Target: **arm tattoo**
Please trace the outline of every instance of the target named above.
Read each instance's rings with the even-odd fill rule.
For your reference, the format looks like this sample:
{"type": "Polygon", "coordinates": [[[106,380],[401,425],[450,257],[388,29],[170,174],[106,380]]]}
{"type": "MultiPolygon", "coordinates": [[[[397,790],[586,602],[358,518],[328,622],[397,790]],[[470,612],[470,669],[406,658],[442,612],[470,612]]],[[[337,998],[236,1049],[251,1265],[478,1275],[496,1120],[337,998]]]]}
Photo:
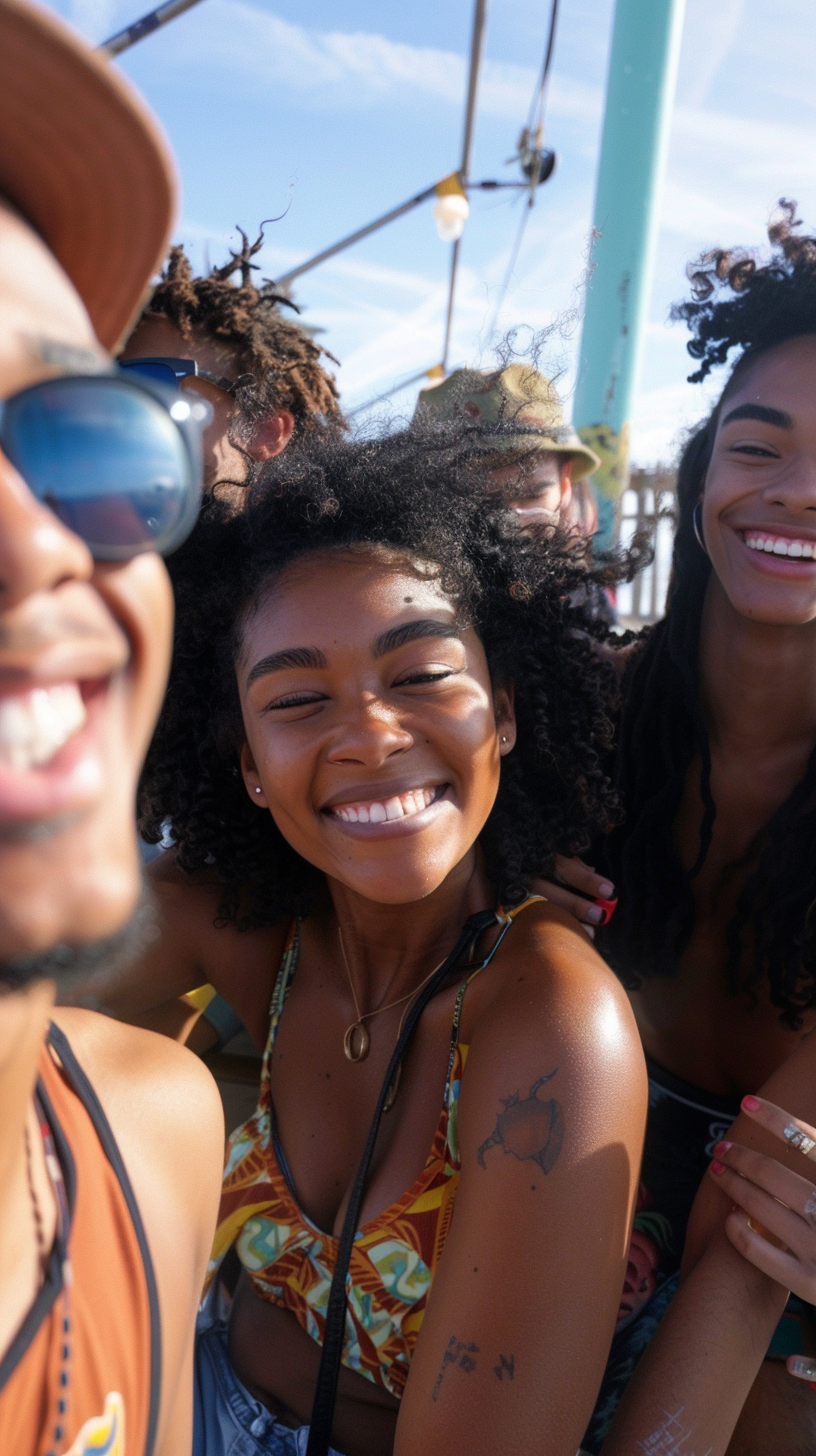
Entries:
{"type": "MultiPolygon", "coordinates": [[[[682,1406],[674,1415],[664,1411],[665,1419],[655,1431],[644,1440],[638,1440],[639,1456],[695,1456],[695,1452],[690,1447],[688,1443],[692,1438],[692,1432],[683,1424],[681,1417],[685,1414],[682,1406]]],[[[708,1447],[700,1456],[711,1456],[712,1447],[708,1447]]]]}
{"type": "MultiPolygon", "coordinates": [[[[452,1335],[444,1352],[440,1369],[432,1391],[432,1401],[438,1401],[445,1375],[449,1368],[457,1367],[467,1374],[471,1374],[477,1367],[478,1362],[476,1358],[482,1352],[477,1344],[461,1340],[452,1335]]],[[[515,1358],[513,1354],[507,1356],[499,1354],[498,1359],[499,1363],[493,1366],[493,1371],[497,1379],[502,1382],[506,1380],[513,1382],[515,1375],[515,1358]]]]}
{"type": "Polygon", "coordinates": [[[441,1366],[432,1393],[432,1398],[434,1402],[438,1400],[443,1380],[448,1369],[452,1366],[457,1366],[467,1374],[471,1374],[476,1368],[477,1364],[476,1357],[480,1352],[480,1348],[476,1343],[463,1341],[452,1335],[443,1356],[441,1366]]]}
{"type": "Polygon", "coordinates": [[[515,1362],[512,1353],[508,1358],[501,1354],[499,1356],[499,1364],[493,1367],[494,1373],[499,1381],[503,1381],[505,1377],[510,1381],[514,1381],[515,1369],[515,1362]]]}
{"type": "Polygon", "coordinates": [[[477,1161],[482,1168],[486,1168],[485,1155],[494,1146],[501,1146],[505,1154],[511,1153],[517,1160],[534,1160],[546,1175],[553,1168],[560,1153],[563,1141],[564,1127],[560,1104],[556,1099],[540,1100],[537,1095],[538,1089],[556,1075],[557,1069],[541,1077],[533,1084],[527,1097],[522,1099],[518,1092],[502,1100],[502,1110],[498,1113],[494,1130],[477,1150],[477,1161]]]}

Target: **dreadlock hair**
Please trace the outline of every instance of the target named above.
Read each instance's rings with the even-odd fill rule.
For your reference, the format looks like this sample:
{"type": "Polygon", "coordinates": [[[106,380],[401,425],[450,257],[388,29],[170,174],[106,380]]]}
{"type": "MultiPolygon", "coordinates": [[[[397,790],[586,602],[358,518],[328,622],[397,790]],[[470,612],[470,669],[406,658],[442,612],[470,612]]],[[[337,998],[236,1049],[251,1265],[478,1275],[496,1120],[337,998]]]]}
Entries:
{"type": "Polygon", "coordinates": [[[604,766],[611,753],[615,676],[592,646],[593,625],[575,603],[591,574],[566,537],[531,539],[504,506],[470,450],[459,454],[409,431],[353,441],[331,436],[267,462],[251,488],[245,513],[237,516],[216,499],[207,502],[196,530],[179,552],[175,653],[169,687],[140,787],[140,826],[147,841],[158,842],[168,822],[181,869],[214,878],[222,893],[220,916],[246,929],[307,912],[321,877],[289,846],[271,817],[250,803],[238,767],[244,735],[234,668],[244,626],[282,572],[310,555],[366,551],[381,555],[386,566],[404,562],[436,577],[484,644],[493,683],[513,685],[519,738],[512,754],[503,759],[497,800],[481,838],[489,873],[504,904],[520,900],[531,877],[551,865],[555,851],[577,852],[614,823],[616,799],[604,766]]]}
{"type": "Polygon", "coordinates": [[[335,381],[321,365],[321,355],[336,360],[317,345],[304,328],[282,316],[280,306],[297,307],[268,280],[257,287],[251,276],[258,266],[250,261],[263,244],[263,230],[252,245],[241,228],[242,248],[231,252],[229,262],[200,277],[194,276],[192,265],[181,245],[172,247],[164,270],[137,322],[159,317],[168,319],[186,339],[199,332],[235,348],[239,374],[252,375],[252,381],[241,385],[235,395],[243,415],[252,422],[275,408],[289,410],[294,417],[296,434],[303,434],[319,426],[345,427],[335,381]],[[235,273],[240,273],[240,282],[232,281],[235,273]]]}
{"type": "MultiPolygon", "coordinates": [[[[607,845],[607,866],[618,887],[620,902],[615,918],[599,939],[599,946],[629,987],[637,987],[644,977],[674,974],[694,927],[693,884],[710,850],[716,810],[711,790],[711,753],[699,695],[699,648],[702,613],[712,564],[695,537],[693,512],[703,493],[722,407],[760,356],[790,339],[816,332],[816,238],[800,235],[794,204],[782,202],[780,219],[769,228],[773,256],[762,266],[746,252],[711,251],[689,270],[693,298],[673,309],[693,330],[687,350],[701,364],[689,381],[701,380],[735,348],[742,350],[710,418],[690,438],[681,457],[677,481],[678,517],[666,614],[634,656],[623,686],[624,706],[619,725],[616,782],[625,813],[625,824],[613,832],[607,845]],[[689,871],[682,868],[675,844],[674,829],[688,767],[697,755],[700,761],[699,788],[703,806],[696,859],[689,871]]],[[[749,870],[727,930],[726,981],[732,992],[751,990],[764,980],[784,1023],[796,1029],[803,1010],[816,1004],[816,931],[812,911],[816,897],[816,749],[801,781],[763,828],[741,868],[749,870]]]]}

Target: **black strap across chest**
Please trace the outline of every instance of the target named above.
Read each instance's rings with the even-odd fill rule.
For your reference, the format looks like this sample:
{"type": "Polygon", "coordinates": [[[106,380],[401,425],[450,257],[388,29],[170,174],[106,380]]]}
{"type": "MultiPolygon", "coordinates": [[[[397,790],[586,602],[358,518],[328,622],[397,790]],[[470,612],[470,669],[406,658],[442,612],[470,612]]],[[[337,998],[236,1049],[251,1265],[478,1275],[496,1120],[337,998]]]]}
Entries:
{"type": "MultiPolygon", "coordinates": [[[[354,1181],[338,1245],[337,1257],[328,1299],[323,1344],[310,1425],[306,1456],[328,1456],[341,1360],[343,1351],[347,1300],[347,1276],[369,1170],[384,1109],[397,1069],[426,1006],[444,986],[459,963],[474,946],[483,932],[498,920],[494,911],[482,911],[468,918],[453,949],[412,1005],[392,1054],[378,1098],[364,1151],[354,1181]]],[[[475,971],[488,965],[510,925],[509,919],[503,924],[499,935],[484,960],[471,968],[475,971]]]]}

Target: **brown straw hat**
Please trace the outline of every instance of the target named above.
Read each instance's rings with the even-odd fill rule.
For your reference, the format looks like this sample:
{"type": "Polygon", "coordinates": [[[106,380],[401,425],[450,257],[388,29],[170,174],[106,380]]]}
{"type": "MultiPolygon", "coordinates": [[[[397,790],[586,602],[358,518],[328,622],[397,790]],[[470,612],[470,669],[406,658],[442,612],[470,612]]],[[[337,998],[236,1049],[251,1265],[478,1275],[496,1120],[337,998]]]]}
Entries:
{"type": "Polygon", "coordinates": [[[52,13],[19,0],[0,0],[0,194],[35,227],[74,284],[86,307],[100,342],[111,350],[136,315],[150,280],[165,256],[175,212],[177,188],[174,168],[166,141],[146,105],[113,66],[52,13]]]}

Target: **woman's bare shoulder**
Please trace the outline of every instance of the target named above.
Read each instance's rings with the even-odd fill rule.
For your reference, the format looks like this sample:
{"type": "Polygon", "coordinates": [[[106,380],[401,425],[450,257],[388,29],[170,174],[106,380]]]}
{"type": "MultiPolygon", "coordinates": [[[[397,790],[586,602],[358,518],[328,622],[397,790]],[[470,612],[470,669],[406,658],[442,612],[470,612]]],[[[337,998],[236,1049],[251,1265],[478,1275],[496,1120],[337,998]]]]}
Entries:
{"type": "Polygon", "coordinates": [[[500,1026],[515,1038],[518,1046],[543,1039],[549,1044],[559,1044],[588,1069],[609,1058],[632,1068],[635,1080],[642,1080],[643,1058],[634,1016],[625,991],[577,921],[569,913],[544,900],[522,910],[497,954],[490,997],[484,1001],[481,1019],[488,1036],[500,1026]]]}
{"type": "Polygon", "coordinates": [[[622,987],[571,915],[545,902],[525,909],[509,932],[488,974],[489,996],[482,996],[472,1027],[461,1096],[460,1121],[462,1149],[478,1150],[493,1144],[483,1142],[490,1127],[500,1128],[501,1110],[524,1104],[526,1111],[513,1117],[540,1117],[538,1103],[556,1101],[559,1119],[569,1126],[569,1160],[578,1160],[616,1144],[625,1150],[625,1167],[634,1166],[640,1160],[647,1099],[647,1082],[644,1058],[632,1010],[622,987]]]}
{"type": "Polygon", "coordinates": [[[282,953],[288,927],[283,924],[246,929],[236,921],[225,918],[223,911],[224,890],[215,878],[206,872],[191,876],[180,867],[174,850],[170,849],[149,864],[148,879],[157,903],[161,943],[188,957],[192,950],[202,972],[232,1004],[228,986],[234,978],[240,983],[282,953]]]}
{"type": "Polygon", "coordinates": [[[505,994],[515,985],[529,984],[548,1004],[565,996],[585,1008],[594,1001],[629,1007],[628,999],[618,979],[600,955],[582,925],[567,911],[547,900],[541,900],[520,911],[498,954],[509,971],[519,972],[517,976],[502,976],[501,985],[505,994]]]}

